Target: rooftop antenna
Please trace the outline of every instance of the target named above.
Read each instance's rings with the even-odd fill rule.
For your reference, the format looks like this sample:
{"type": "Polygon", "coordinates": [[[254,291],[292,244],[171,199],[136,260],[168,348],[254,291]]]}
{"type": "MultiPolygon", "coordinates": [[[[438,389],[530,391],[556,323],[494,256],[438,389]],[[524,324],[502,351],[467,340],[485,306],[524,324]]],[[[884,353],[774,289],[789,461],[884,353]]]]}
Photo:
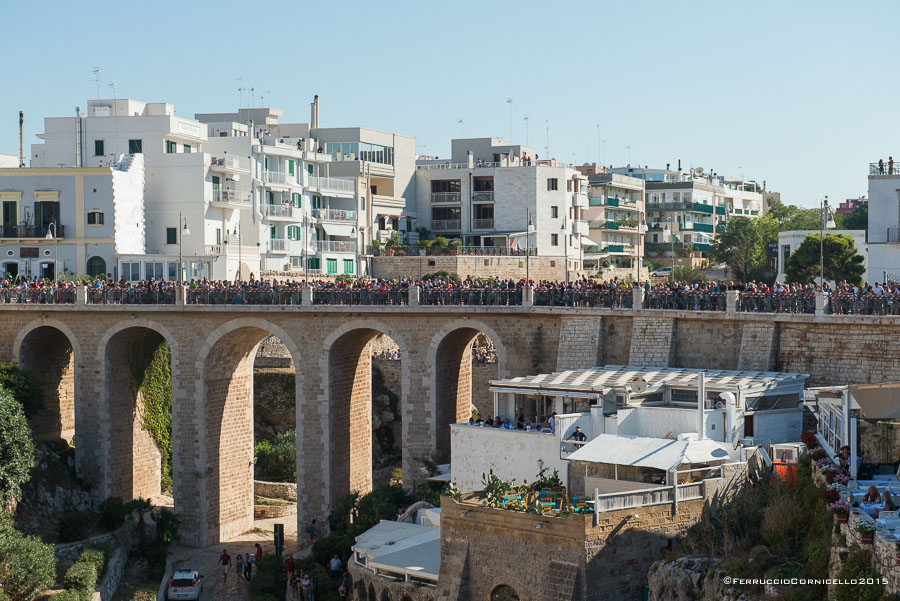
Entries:
{"type": "Polygon", "coordinates": [[[92,70],[96,87],[96,91],[97,99],[100,100],[100,79],[101,69],[98,67],[94,67],[92,70]]]}
{"type": "Polygon", "coordinates": [[[460,134],[461,138],[464,138],[464,120],[459,118],[458,123],[460,127],[460,134]]]}
{"type": "Polygon", "coordinates": [[[265,109],[266,105],[265,101],[262,101],[263,96],[268,99],[269,104],[271,104],[271,100],[270,96],[271,94],[271,90],[266,90],[261,94],[261,103],[265,109]]]}
{"type": "Polygon", "coordinates": [[[529,130],[528,126],[529,118],[526,114],[523,119],[525,124],[526,134],[526,146],[528,145],[529,141],[529,130]]]}
{"type": "Polygon", "coordinates": [[[601,136],[600,124],[598,123],[596,127],[598,139],[598,162],[600,163],[601,167],[605,161],[605,157],[601,156],[601,147],[603,143],[601,136]]]}
{"type": "Polygon", "coordinates": [[[505,101],[509,104],[510,117],[509,138],[507,141],[508,144],[511,144],[512,130],[512,125],[513,121],[512,112],[513,98],[509,98],[505,101]]]}
{"type": "Polygon", "coordinates": [[[423,144],[416,144],[417,154],[421,155],[424,154],[424,150],[427,146],[423,144]],[[419,149],[422,149],[422,151],[419,151],[419,149]]]}
{"type": "Polygon", "coordinates": [[[114,123],[116,134],[116,156],[120,155],[119,154],[119,135],[118,131],[117,108],[117,81],[114,80],[109,82],[108,87],[112,89],[114,98],[113,109],[114,123]]]}
{"type": "Polygon", "coordinates": [[[546,146],[544,147],[546,155],[545,158],[549,159],[550,158],[549,147],[549,120],[545,120],[546,134],[546,146]]]}
{"type": "Polygon", "coordinates": [[[631,146],[630,145],[625,147],[628,152],[628,164],[630,167],[631,161],[631,146]]]}
{"type": "Polygon", "coordinates": [[[250,108],[255,108],[255,88],[250,86],[251,102],[250,108]]]}
{"type": "Polygon", "coordinates": [[[239,76],[241,77],[235,79],[239,82],[238,92],[239,90],[239,113],[243,106],[243,94],[245,90],[243,86],[243,76],[239,76]]]}

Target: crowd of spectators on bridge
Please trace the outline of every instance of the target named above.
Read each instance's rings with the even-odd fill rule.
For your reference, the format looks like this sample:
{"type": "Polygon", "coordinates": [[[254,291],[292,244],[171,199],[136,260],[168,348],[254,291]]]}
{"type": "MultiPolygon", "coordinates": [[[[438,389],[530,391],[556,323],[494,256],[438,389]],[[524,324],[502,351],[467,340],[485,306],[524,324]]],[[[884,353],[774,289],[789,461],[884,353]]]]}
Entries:
{"type": "MultiPolygon", "coordinates": [[[[288,280],[258,279],[252,273],[247,281],[190,280],[183,284],[184,303],[189,304],[214,305],[302,305],[304,286],[310,287],[313,305],[408,305],[410,289],[418,287],[418,305],[522,305],[525,295],[525,279],[498,279],[460,278],[439,274],[418,279],[402,278],[389,280],[370,278],[323,280],[288,280]]],[[[801,313],[814,313],[818,288],[816,284],[767,284],[763,282],[709,281],[691,284],[670,282],[632,282],[581,277],[568,282],[540,280],[531,282],[534,306],[633,308],[635,288],[643,288],[643,308],[725,311],[727,291],[738,291],[738,311],[801,313]]],[[[89,304],[175,304],[178,296],[178,283],[164,280],[125,281],[108,282],[102,279],[56,282],[34,278],[0,280],[0,303],[73,304],[79,286],[84,286],[85,302],[89,304]]],[[[900,315],[900,286],[896,283],[867,283],[859,285],[840,281],[833,286],[826,282],[822,291],[827,294],[829,313],[850,314],[900,315]]],[[[472,349],[475,361],[491,362],[491,352],[472,349]]]]}

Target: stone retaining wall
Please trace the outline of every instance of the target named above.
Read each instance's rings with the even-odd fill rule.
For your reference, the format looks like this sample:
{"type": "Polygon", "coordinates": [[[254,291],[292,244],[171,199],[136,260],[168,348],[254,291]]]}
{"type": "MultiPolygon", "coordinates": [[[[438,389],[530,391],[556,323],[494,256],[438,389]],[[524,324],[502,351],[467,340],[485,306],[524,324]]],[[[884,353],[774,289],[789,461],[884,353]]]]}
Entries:
{"type": "Polygon", "coordinates": [[[358,601],[369,601],[369,599],[382,599],[383,592],[387,593],[389,599],[393,601],[433,601],[436,597],[436,590],[434,586],[422,585],[417,586],[411,583],[399,582],[380,576],[351,560],[347,566],[351,579],[352,584],[349,598],[358,601]],[[370,589],[374,592],[374,596],[369,593],[370,589]]]}
{"type": "Polygon", "coordinates": [[[254,491],[256,496],[276,499],[280,499],[295,502],[297,501],[297,487],[296,483],[292,483],[270,482],[258,480],[254,480],[254,491]]]}

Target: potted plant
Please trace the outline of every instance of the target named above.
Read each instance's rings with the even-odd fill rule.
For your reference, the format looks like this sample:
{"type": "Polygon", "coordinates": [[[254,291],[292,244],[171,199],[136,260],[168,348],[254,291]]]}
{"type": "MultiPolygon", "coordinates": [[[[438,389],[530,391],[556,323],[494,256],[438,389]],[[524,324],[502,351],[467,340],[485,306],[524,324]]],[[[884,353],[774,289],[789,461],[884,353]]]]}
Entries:
{"type": "Polygon", "coordinates": [[[810,431],[803,431],[800,436],[802,442],[806,445],[808,449],[812,450],[821,447],[816,437],[814,432],[810,431]]]}
{"type": "Polygon", "coordinates": [[[828,505],[828,509],[832,512],[835,523],[847,523],[851,506],[846,501],[836,501],[828,505]]]}
{"type": "Polygon", "coordinates": [[[857,524],[855,528],[856,531],[859,535],[860,544],[867,545],[873,544],[874,539],[875,525],[874,521],[868,520],[860,520],[857,524]]]}

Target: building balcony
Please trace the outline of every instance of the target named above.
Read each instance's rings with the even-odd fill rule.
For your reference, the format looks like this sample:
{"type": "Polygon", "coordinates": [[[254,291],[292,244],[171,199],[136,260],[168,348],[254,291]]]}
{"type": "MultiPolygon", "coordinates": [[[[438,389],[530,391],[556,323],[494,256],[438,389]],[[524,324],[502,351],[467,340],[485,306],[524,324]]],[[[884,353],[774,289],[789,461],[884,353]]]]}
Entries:
{"type": "Polygon", "coordinates": [[[241,157],[211,157],[210,170],[217,173],[234,174],[249,174],[249,160],[241,157]]]}
{"type": "Polygon", "coordinates": [[[590,227],[589,223],[586,221],[574,221],[574,233],[586,236],[589,235],[589,231],[590,227]]]}
{"type": "Polygon", "coordinates": [[[718,215],[725,215],[726,213],[726,207],[720,205],[715,207],[715,213],[718,215]]]}
{"type": "Polygon", "coordinates": [[[461,223],[460,219],[452,219],[448,220],[431,220],[431,230],[436,232],[441,231],[459,231],[461,223]]]}
{"type": "Polygon", "coordinates": [[[272,171],[265,171],[265,183],[269,185],[288,186],[297,186],[296,176],[284,172],[272,171]]]}
{"type": "Polygon", "coordinates": [[[234,190],[213,187],[210,203],[217,208],[232,208],[236,209],[247,208],[251,206],[251,198],[249,193],[242,192],[234,190]]]}
{"type": "Polygon", "coordinates": [[[900,176],[900,164],[896,163],[892,164],[888,162],[884,162],[880,164],[878,162],[869,164],[869,176],[900,176]]]}
{"type": "Polygon", "coordinates": [[[434,204],[459,204],[461,196],[459,192],[437,192],[431,194],[431,202],[434,204]]]}
{"type": "Polygon", "coordinates": [[[396,197],[374,194],[371,196],[373,206],[388,208],[403,209],[406,205],[405,199],[401,197],[396,197]]]}
{"type": "Polygon", "coordinates": [[[298,254],[300,249],[300,245],[298,241],[289,240],[287,239],[276,238],[272,239],[269,239],[267,243],[267,251],[271,253],[282,254],[292,253],[293,254],[298,254]]]}
{"type": "Polygon", "coordinates": [[[225,254],[225,245],[219,244],[213,245],[204,245],[204,254],[212,256],[218,255],[225,254]]]}
{"type": "Polygon", "coordinates": [[[346,253],[356,253],[357,249],[357,243],[354,241],[316,241],[316,250],[319,252],[346,253]]]}
{"type": "Polygon", "coordinates": [[[682,230],[692,230],[694,231],[712,233],[714,230],[714,225],[710,224],[696,222],[691,223],[686,223],[682,230]]]}
{"type": "Polygon", "coordinates": [[[318,209],[312,209],[311,213],[314,218],[326,221],[331,221],[356,222],[356,212],[352,210],[334,209],[326,208],[322,208],[318,209]]]}
{"type": "Polygon", "coordinates": [[[289,205],[269,204],[261,204],[262,215],[269,220],[297,221],[301,216],[301,210],[289,205]]]}
{"type": "Polygon", "coordinates": [[[65,225],[45,224],[47,225],[2,225],[2,238],[13,238],[28,239],[35,238],[46,239],[48,233],[52,233],[55,238],[65,238],[65,225]]]}
{"type": "Polygon", "coordinates": [[[480,203],[486,203],[494,201],[494,191],[474,191],[473,194],[473,202],[480,203]]]}
{"type": "Polygon", "coordinates": [[[489,219],[473,219],[472,224],[472,230],[492,230],[494,226],[494,219],[493,218],[489,219]]]}
{"type": "Polygon", "coordinates": [[[317,190],[322,193],[333,192],[353,195],[356,191],[356,182],[355,178],[336,178],[309,176],[307,179],[307,187],[317,190]]]}

